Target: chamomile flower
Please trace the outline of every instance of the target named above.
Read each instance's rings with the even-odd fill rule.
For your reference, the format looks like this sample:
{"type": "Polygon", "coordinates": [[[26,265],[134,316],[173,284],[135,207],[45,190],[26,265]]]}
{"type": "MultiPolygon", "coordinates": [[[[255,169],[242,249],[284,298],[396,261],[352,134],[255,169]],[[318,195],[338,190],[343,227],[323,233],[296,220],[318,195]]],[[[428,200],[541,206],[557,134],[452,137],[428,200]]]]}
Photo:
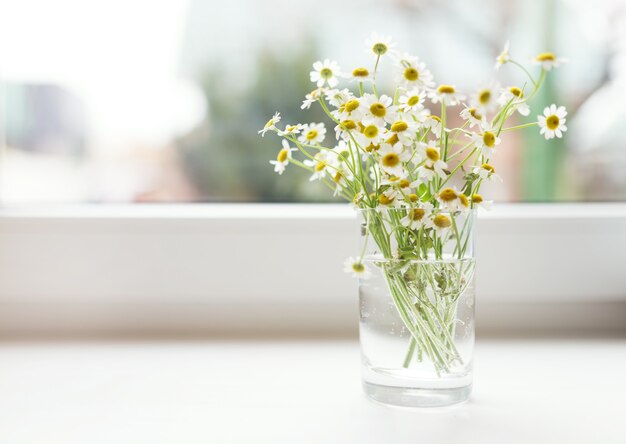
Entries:
{"type": "Polygon", "coordinates": [[[274,166],[274,171],[280,175],[282,175],[286,167],[291,159],[292,159],[291,152],[296,151],[296,149],[290,147],[287,141],[283,139],[282,142],[282,148],[279,152],[277,156],[276,160],[271,160],[268,162],[274,166]]]}
{"type": "Polygon", "coordinates": [[[359,192],[355,194],[352,200],[352,204],[353,208],[358,209],[361,202],[365,201],[366,197],[364,192],[363,191],[359,191],[359,192]]]}
{"type": "Polygon", "coordinates": [[[452,225],[452,221],[450,216],[446,214],[442,213],[437,213],[431,218],[432,227],[440,236],[444,236],[452,225]]]}
{"type": "Polygon", "coordinates": [[[343,189],[347,188],[348,182],[352,178],[349,170],[344,165],[339,164],[335,168],[331,175],[332,180],[335,185],[335,189],[333,195],[335,197],[339,195],[343,189]]]}
{"type": "Polygon", "coordinates": [[[461,117],[469,122],[470,129],[476,125],[483,125],[485,122],[485,117],[480,111],[475,108],[470,108],[466,107],[460,114],[461,117]]]}
{"type": "Polygon", "coordinates": [[[385,125],[385,123],[393,123],[396,118],[396,106],[394,106],[392,98],[382,94],[379,98],[372,94],[366,94],[360,99],[363,103],[365,111],[364,110],[363,123],[365,125],[374,124],[381,127],[385,125]]]}
{"type": "Polygon", "coordinates": [[[280,113],[276,112],[270,120],[265,124],[263,129],[258,131],[259,135],[260,133],[263,138],[267,131],[277,130],[276,125],[276,124],[280,122],[281,118],[280,113]]]}
{"type": "Polygon", "coordinates": [[[389,188],[379,195],[378,198],[379,205],[385,207],[397,207],[401,204],[398,198],[398,193],[394,188],[389,188]]]}
{"type": "Polygon", "coordinates": [[[348,120],[359,121],[367,111],[366,104],[364,100],[359,98],[351,97],[339,106],[337,110],[332,113],[339,120],[348,120]]]}
{"type": "Polygon", "coordinates": [[[562,133],[567,130],[565,117],[567,114],[565,107],[561,106],[557,108],[555,104],[554,104],[544,109],[544,115],[538,115],[538,123],[540,128],[540,134],[544,135],[545,139],[551,139],[555,137],[562,138],[562,133]]]}
{"type": "Polygon", "coordinates": [[[519,88],[515,86],[510,86],[510,87],[502,89],[500,96],[498,100],[500,106],[504,106],[512,101],[518,112],[523,116],[528,116],[530,112],[530,108],[526,102],[520,101],[523,99],[524,95],[523,91],[519,88]]]}
{"type": "Polygon", "coordinates": [[[300,142],[312,145],[320,144],[324,140],[326,133],[326,129],[323,123],[311,123],[303,126],[301,135],[297,138],[300,142]]]}
{"type": "Polygon", "coordinates": [[[420,177],[430,180],[437,175],[443,179],[445,179],[447,175],[446,170],[448,167],[446,163],[440,158],[440,149],[433,143],[426,144],[421,142],[418,146],[418,150],[422,159],[424,159],[424,164],[417,170],[420,177]]]}
{"type": "Polygon", "coordinates": [[[366,48],[366,53],[372,53],[378,57],[380,57],[392,51],[396,44],[390,36],[385,36],[374,32],[365,42],[366,48]]]}
{"type": "Polygon", "coordinates": [[[333,159],[330,158],[327,151],[319,151],[319,152],[315,154],[314,159],[308,159],[304,161],[304,165],[311,167],[313,169],[313,173],[309,180],[311,181],[320,180],[324,178],[329,169],[329,166],[332,165],[333,159]]]}
{"type": "Polygon", "coordinates": [[[308,94],[306,94],[305,99],[301,105],[301,109],[309,109],[312,103],[313,103],[319,100],[322,94],[323,90],[323,89],[319,88],[315,90],[308,94]]]}
{"type": "Polygon", "coordinates": [[[567,62],[567,59],[561,58],[557,58],[555,54],[551,52],[545,52],[537,55],[533,60],[533,64],[541,65],[542,69],[546,71],[550,71],[554,68],[558,67],[562,64],[567,62]]]}
{"type": "Polygon", "coordinates": [[[443,84],[429,94],[429,97],[434,104],[440,102],[448,106],[453,106],[458,105],[461,101],[465,99],[465,96],[457,92],[455,87],[451,85],[447,85],[443,84]]]}
{"type": "MultiPolygon", "coordinates": [[[[436,197],[440,204],[442,208],[452,211],[456,211],[460,209],[464,206],[462,199],[464,198],[460,198],[461,194],[453,187],[447,187],[442,189],[437,193],[436,197]]],[[[467,200],[465,195],[462,196],[465,197],[465,206],[467,206],[467,200]]]]}
{"type": "Polygon", "coordinates": [[[341,138],[345,140],[350,140],[350,132],[358,129],[358,125],[355,121],[349,119],[341,120],[339,124],[335,126],[336,140],[341,138]]]}
{"type": "Polygon", "coordinates": [[[313,65],[314,71],[310,71],[310,80],[316,83],[319,88],[326,85],[333,88],[339,84],[338,77],[341,76],[340,69],[337,63],[326,58],[324,61],[316,61],[313,65]]]}
{"type": "Polygon", "coordinates": [[[344,271],[347,273],[351,273],[353,277],[361,278],[362,279],[366,279],[370,277],[371,273],[368,268],[364,265],[362,260],[358,258],[354,257],[348,257],[344,262],[344,271]]]}
{"type": "Polygon", "coordinates": [[[352,165],[352,154],[349,146],[344,140],[340,140],[337,145],[337,146],[333,148],[330,152],[334,154],[336,158],[336,162],[334,164],[337,168],[343,164],[352,165]]]}
{"type": "Polygon", "coordinates": [[[294,135],[299,134],[302,129],[303,129],[304,125],[300,124],[296,124],[292,125],[286,125],[284,130],[280,131],[277,133],[281,136],[294,135]]]}
{"type": "Polygon", "coordinates": [[[490,163],[484,163],[481,165],[473,168],[473,173],[476,174],[483,180],[496,181],[494,180],[503,181],[496,173],[495,169],[490,163]]]}
{"type": "Polygon", "coordinates": [[[433,134],[436,138],[440,138],[442,129],[442,124],[441,119],[437,116],[433,115],[429,115],[423,123],[424,129],[429,129],[431,134],[433,134]]]}
{"type": "Polygon", "coordinates": [[[367,68],[363,67],[358,67],[353,70],[351,74],[351,81],[355,81],[364,83],[373,81],[373,76],[367,68]]]}
{"type": "Polygon", "coordinates": [[[422,89],[426,88],[430,88],[434,86],[433,76],[424,63],[420,62],[418,58],[405,53],[397,58],[396,64],[398,71],[396,81],[402,86],[408,89],[418,88],[422,89]]]}
{"type": "Polygon", "coordinates": [[[401,224],[411,229],[418,229],[429,225],[430,217],[433,207],[433,205],[427,202],[417,206],[407,209],[407,215],[400,220],[401,224]]]}
{"type": "Polygon", "coordinates": [[[503,50],[498,56],[496,59],[496,63],[495,64],[494,69],[498,70],[503,64],[507,63],[510,59],[509,48],[510,50],[510,42],[506,40],[503,50]]]}
{"type": "MultiPolygon", "coordinates": [[[[414,193],[410,193],[403,196],[404,198],[400,205],[404,207],[414,207],[420,201],[420,197],[416,194],[414,193]]],[[[415,184],[419,185],[419,181],[415,181],[411,185],[415,184]]]]}
{"type": "Polygon", "coordinates": [[[380,143],[384,134],[384,127],[379,126],[374,123],[369,123],[362,128],[361,132],[355,132],[354,136],[357,141],[361,146],[366,148],[370,146],[374,147],[380,143]]]}
{"type": "Polygon", "coordinates": [[[380,156],[379,163],[380,168],[388,174],[396,176],[403,176],[405,173],[402,163],[408,161],[412,154],[407,150],[405,150],[402,144],[398,143],[394,145],[383,143],[377,153],[380,156]]]}
{"type": "Polygon", "coordinates": [[[497,133],[496,129],[489,127],[483,127],[482,132],[478,133],[473,133],[470,137],[475,143],[478,148],[482,151],[483,155],[489,158],[495,153],[497,145],[501,144],[501,139],[495,134],[497,133]]]}
{"type": "Polygon", "coordinates": [[[325,97],[328,102],[333,106],[339,108],[343,104],[349,100],[354,98],[354,95],[346,88],[340,90],[338,89],[329,89],[325,90],[325,97]]]}
{"type": "Polygon", "coordinates": [[[476,193],[472,195],[471,199],[472,205],[473,207],[482,208],[489,210],[492,208],[493,202],[492,200],[488,201],[484,200],[483,196],[479,194],[476,193]]]}
{"type": "Polygon", "coordinates": [[[426,97],[426,93],[418,88],[414,88],[400,95],[399,101],[398,110],[404,113],[416,112],[420,111],[424,109],[424,102],[426,97]]]}
{"type": "Polygon", "coordinates": [[[406,194],[406,193],[411,191],[411,181],[405,176],[399,176],[391,175],[383,179],[381,183],[383,185],[389,185],[396,188],[402,192],[402,194],[406,194]]]}
{"type": "Polygon", "coordinates": [[[389,133],[396,136],[400,143],[407,146],[411,146],[416,136],[417,127],[415,123],[409,120],[403,120],[399,119],[392,123],[389,129],[389,133]]]}
{"type": "Polygon", "coordinates": [[[479,89],[472,94],[470,98],[470,104],[475,108],[481,111],[483,114],[489,112],[493,111],[498,105],[497,100],[497,95],[496,91],[500,88],[497,85],[492,83],[492,84],[486,86],[479,89]]]}

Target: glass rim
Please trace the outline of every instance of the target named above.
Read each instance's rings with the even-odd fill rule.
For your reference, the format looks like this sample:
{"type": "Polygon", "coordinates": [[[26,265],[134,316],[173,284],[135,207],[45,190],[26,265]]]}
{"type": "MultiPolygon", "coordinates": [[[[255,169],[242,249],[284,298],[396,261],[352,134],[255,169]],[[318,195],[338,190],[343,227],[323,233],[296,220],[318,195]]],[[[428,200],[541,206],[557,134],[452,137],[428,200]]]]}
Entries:
{"type": "MultiPolygon", "coordinates": [[[[417,209],[421,207],[413,207],[407,206],[405,207],[387,207],[379,208],[381,207],[369,208],[353,208],[358,214],[372,212],[385,213],[405,211],[412,209],[417,209]]],[[[455,215],[456,216],[477,214],[479,208],[469,208],[462,210],[443,209],[439,208],[433,208],[431,211],[434,213],[439,213],[455,215]]]]}

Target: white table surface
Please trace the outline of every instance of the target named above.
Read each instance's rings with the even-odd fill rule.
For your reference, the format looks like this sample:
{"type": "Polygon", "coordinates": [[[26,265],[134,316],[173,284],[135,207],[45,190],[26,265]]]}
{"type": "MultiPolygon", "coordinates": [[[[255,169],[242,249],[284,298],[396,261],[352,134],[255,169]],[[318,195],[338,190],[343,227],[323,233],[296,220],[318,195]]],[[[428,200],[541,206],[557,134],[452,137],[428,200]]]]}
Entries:
{"type": "Polygon", "coordinates": [[[626,340],[479,341],[477,345],[474,394],[469,403],[435,410],[390,408],[368,401],[361,392],[358,344],[351,341],[256,341],[156,342],[0,343],[0,443],[4,444],[193,443],[482,443],[626,443],[626,340]]]}

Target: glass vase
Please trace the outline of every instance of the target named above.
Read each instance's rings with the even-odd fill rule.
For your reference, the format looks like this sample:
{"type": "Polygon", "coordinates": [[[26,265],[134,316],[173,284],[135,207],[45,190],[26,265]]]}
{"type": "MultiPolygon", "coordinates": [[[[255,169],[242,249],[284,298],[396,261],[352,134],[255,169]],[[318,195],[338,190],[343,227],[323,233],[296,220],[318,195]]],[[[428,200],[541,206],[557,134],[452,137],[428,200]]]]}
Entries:
{"type": "Polygon", "coordinates": [[[360,339],[364,390],[370,398],[386,404],[420,407],[442,406],[462,402],[470,397],[472,382],[472,362],[474,342],[474,244],[473,239],[475,211],[421,211],[413,213],[411,209],[360,209],[362,262],[367,272],[359,280],[360,318],[360,339]]]}

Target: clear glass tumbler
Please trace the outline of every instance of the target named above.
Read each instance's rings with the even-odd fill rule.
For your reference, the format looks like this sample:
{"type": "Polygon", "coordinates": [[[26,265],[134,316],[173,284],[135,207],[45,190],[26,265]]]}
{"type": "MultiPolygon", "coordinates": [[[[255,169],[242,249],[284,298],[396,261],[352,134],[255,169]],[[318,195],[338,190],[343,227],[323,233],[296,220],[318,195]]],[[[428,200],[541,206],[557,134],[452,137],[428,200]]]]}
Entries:
{"type": "Polygon", "coordinates": [[[360,312],[360,339],[364,390],[369,397],[387,404],[422,407],[449,405],[467,400],[471,394],[474,338],[474,247],[473,238],[475,211],[459,212],[438,212],[424,216],[430,219],[419,224],[409,224],[406,209],[369,209],[360,211],[363,262],[368,272],[359,282],[360,312]]]}

